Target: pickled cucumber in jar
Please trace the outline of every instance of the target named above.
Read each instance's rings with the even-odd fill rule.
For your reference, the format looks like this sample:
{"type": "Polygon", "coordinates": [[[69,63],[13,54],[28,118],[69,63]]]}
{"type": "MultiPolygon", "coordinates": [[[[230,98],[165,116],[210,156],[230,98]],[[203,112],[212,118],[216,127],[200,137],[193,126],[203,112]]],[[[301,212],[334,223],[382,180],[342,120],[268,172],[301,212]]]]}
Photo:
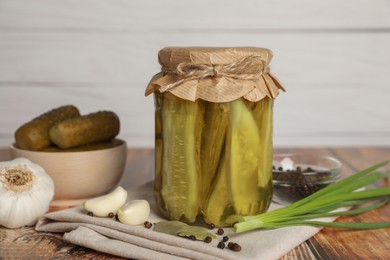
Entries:
{"type": "Polygon", "coordinates": [[[158,104],[156,115],[156,165],[155,188],[157,198],[161,211],[169,218],[176,220],[180,220],[191,223],[195,221],[200,211],[200,203],[201,199],[200,194],[201,188],[200,155],[201,135],[202,131],[204,106],[198,102],[194,102],[183,100],[169,93],[156,96],[156,104],[158,104]]]}
{"type": "MultiPolygon", "coordinates": [[[[272,127],[268,126],[260,127],[255,118],[262,118],[269,110],[263,109],[252,110],[251,107],[262,106],[260,107],[265,108],[264,103],[270,101],[265,99],[251,106],[247,106],[243,99],[239,99],[229,103],[228,122],[225,134],[223,137],[224,145],[221,150],[221,156],[217,161],[219,164],[219,168],[214,174],[213,180],[205,197],[205,202],[203,208],[203,216],[206,223],[213,223],[218,226],[230,226],[237,222],[240,216],[253,215],[263,212],[268,208],[272,194],[272,167],[269,169],[263,165],[271,164],[272,160],[272,145],[265,148],[262,145],[263,139],[267,139],[272,138],[272,127]]],[[[217,139],[222,137],[215,135],[209,135],[208,142],[215,143],[217,139]]],[[[218,117],[223,120],[223,114],[218,117]]],[[[272,144],[272,140],[267,142],[272,144]]]]}
{"type": "Polygon", "coordinates": [[[272,155],[272,141],[264,140],[272,137],[272,127],[265,122],[271,118],[265,116],[271,112],[273,107],[268,105],[272,100],[264,99],[255,104],[248,104],[242,99],[226,103],[213,103],[201,100],[194,102],[183,100],[169,93],[159,94],[155,94],[156,113],[155,117],[156,135],[156,141],[155,145],[156,153],[155,193],[160,209],[166,217],[191,223],[195,222],[198,217],[203,218],[206,223],[213,223],[219,226],[229,226],[236,222],[241,215],[253,215],[264,211],[268,208],[272,194],[271,169],[266,165],[271,165],[272,155]],[[263,125],[258,119],[265,118],[263,125]],[[261,146],[264,142],[268,142],[267,146],[261,146]]]}
{"type": "Polygon", "coordinates": [[[145,95],[154,94],[155,108],[155,168],[154,191],[159,212],[168,219],[182,221],[188,223],[212,223],[219,227],[232,226],[242,216],[254,215],[264,212],[268,209],[272,196],[272,157],[273,103],[280,89],[285,90],[276,78],[270,74],[268,65],[272,57],[272,52],[264,48],[247,47],[243,48],[169,47],[159,51],[159,61],[162,66],[162,72],[153,77],[146,90],[145,95]]]}

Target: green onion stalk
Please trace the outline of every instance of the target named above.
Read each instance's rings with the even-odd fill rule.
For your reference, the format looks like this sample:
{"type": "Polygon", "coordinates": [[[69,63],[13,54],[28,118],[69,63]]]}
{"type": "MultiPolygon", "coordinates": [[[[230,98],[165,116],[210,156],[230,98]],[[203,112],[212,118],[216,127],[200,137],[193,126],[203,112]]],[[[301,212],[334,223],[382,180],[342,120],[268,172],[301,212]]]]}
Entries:
{"type": "Polygon", "coordinates": [[[376,171],[390,161],[384,161],[354,174],[344,179],[330,185],[301,200],[284,207],[260,214],[252,216],[244,216],[240,218],[239,222],[234,225],[235,232],[244,232],[256,229],[270,229],[294,226],[310,226],[340,228],[359,229],[373,229],[390,227],[390,222],[370,222],[366,223],[342,222],[328,222],[319,220],[320,218],[361,214],[381,207],[388,203],[390,199],[390,187],[369,188],[368,186],[382,179],[389,177],[389,174],[376,171]]]}

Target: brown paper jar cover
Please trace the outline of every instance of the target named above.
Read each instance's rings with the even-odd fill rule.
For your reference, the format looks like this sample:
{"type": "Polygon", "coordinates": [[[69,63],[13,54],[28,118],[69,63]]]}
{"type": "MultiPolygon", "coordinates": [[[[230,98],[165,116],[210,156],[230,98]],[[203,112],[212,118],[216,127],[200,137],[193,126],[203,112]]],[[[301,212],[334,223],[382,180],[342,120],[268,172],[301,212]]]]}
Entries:
{"type": "Polygon", "coordinates": [[[278,96],[280,90],[286,91],[279,81],[269,72],[269,64],[272,58],[272,51],[266,48],[252,47],[167,47],[160,50],[158,54],[158,58],[162,68],[161,72],[153,76],[145,92],[146,96],[158,90],[161,92],[169,91],[176,96],[186,100],[194,101],[200,99],[212,102],[228,102],[242,97],[250,101],[255,102],[267,97],[274,99],[278,96]]]}

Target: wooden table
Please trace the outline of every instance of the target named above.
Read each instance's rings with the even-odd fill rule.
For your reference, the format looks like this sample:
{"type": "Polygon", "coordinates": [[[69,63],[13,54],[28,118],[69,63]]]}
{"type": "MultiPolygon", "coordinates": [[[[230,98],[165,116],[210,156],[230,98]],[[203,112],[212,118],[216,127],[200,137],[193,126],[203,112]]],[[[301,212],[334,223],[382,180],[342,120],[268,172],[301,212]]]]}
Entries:
{"type": "MultiPolygon", "coordinates": [[[[285,255],[282,259],[390,259],[390,228],[374,230],[358,231],[325,228],[320,232],[285,255]]],[[[122,259],[112,256],[63,242],[61,234],[35,232],[33,228],[27,227],[13,230],[0,227],[0,259],[46,259],[50,258],[57,259],[122,259]]],[[[347,176],[357,171],[379,162],[390,159],[390,147],[359,147],[355,148],[276,148],[274,153],[295,152],[305,152],[333,156],[341,160],[343,164],[342,175],[347,176]]],[[[153,178],[153,149],[129,149],[126,169],[120,184],[127,188],[135,187],[153,178]]],[[[337,221],[390,221],[390,204],[374,211],[353,217],[340,217],[337,221]]],[[[9,160],[9,153],[7,149],[0,149],[0,161],[9,160]]],[[[383,185],[390,186],[389,181],[383,181],[383,185]]],[[[386,170],[390,170],[388,165],[386,170]]]]}

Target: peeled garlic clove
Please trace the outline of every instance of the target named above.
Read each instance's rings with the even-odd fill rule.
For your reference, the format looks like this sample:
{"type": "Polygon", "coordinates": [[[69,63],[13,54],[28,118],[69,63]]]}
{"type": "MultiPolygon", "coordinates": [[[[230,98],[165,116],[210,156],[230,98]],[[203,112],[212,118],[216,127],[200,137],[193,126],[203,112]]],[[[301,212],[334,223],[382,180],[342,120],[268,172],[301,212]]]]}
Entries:
{"type": "Polygon", "coordinates": [[[85,201],[83,205],[86,211],[91,212],[94,216],[103,217],[110,217],[111,213],[114,215],[118,210],[121,207],[126,203],[127,197],[127,191],[120,186],[118,186],[115,190],[108,194],[98,197],[91,199],[85,201]]]}
{"type": "Polygon", "coordinates": [[[149,216],[150,212],[150,207],[148,201],[144,200],[134,200],[129,202],[128,202],[117,211],[117,214],[119,221],[125,224],[132,225],[138,225],[142,224],[146,221],[149,216]]]}

